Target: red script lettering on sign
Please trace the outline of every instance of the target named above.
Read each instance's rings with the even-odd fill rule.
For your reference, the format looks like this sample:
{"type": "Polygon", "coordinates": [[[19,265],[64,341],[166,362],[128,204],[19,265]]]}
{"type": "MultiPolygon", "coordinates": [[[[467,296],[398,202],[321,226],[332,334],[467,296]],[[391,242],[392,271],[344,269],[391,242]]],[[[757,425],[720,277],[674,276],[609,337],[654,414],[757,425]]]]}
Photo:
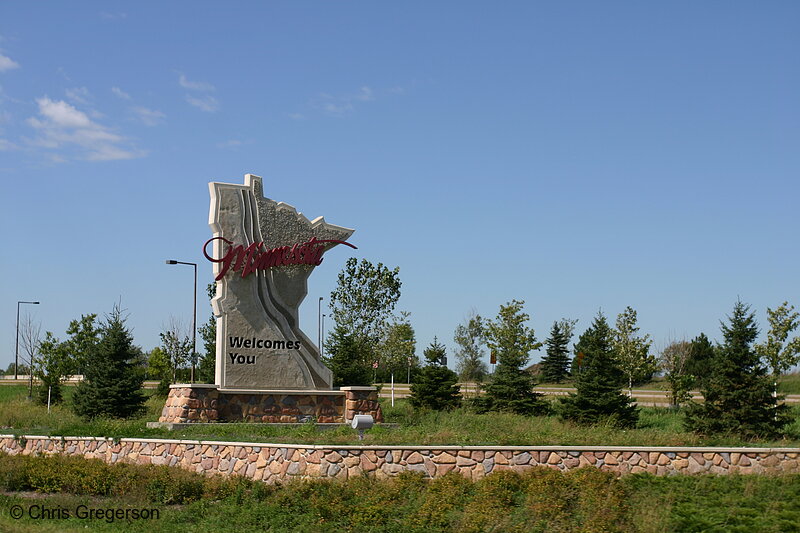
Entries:
{"type": "Polygon", "coordinates": [[[310,265],[317,266],[321,264],[326,243],[343,244],[357,250],[357,247],[345,241],[337,240],[319,240],[314,237],[304,243],[272,248],[266,248],[263,241],[251,244],[245,248],[243,244],[234,246],[233,242],[221,237],[214,237],[205,242],[203,249],[204,256],[210,261],[216,263],[222,263],[222,267],[215,279],[219,282],[231,268],[235,272],[241,271],[242,278],[258,270],[265,270],[276,266],[295,265],[310,265]],[[208,244],[216,240],[221,240],[230,246],[222,258],[216,259],[210,256],[207,251],[208,244]]]}

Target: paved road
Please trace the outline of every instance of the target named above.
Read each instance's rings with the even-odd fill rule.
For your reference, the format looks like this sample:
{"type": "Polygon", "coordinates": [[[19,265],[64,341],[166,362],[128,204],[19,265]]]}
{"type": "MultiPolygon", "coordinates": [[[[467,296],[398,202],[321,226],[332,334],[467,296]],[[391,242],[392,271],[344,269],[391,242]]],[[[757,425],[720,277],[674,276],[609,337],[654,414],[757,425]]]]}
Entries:
{"type": "MultiPolygon", "coordinates": [[[[669,392],[661,390],[633,390],[633,397],[638,405],[649,406],[669,406],[669,392]]],[[[564,396],[570,393],[574,393],[575,389],[571,387],[551,387],[535,387],[534,390],[548,396],[564,396]]],[[[394,392],[395,398],[404,398],[410,395],[410,389],[408,384],[394,384],[394,392]]],[[[391,384],[384,384],[380,392],[380,398],[391,398],[391,384]]],[[[786,395],[785,402],[789,404],[800,403],[800,395],[794,394],[786,395]]],[[[469,395],[474,394],[476,389],[474,384],[461,384],[463,392],[469,395]]],[[[691,391],[692,400],[702,400],[703,398],[699,391],[691,391]]]]}

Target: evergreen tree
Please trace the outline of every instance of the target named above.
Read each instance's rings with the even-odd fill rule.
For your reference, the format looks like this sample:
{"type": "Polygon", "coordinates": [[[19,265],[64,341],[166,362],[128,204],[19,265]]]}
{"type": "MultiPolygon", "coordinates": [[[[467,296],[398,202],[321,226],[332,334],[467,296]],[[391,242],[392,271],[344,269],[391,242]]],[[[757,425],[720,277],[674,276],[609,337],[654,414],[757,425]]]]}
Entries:
{"type": "Polygon", "coordinates": [[[460,389],[457,384],[458,378],[457,374],[446,366],[446,349],[435,337],[430,346],[424,350],[423,354],[427,362],[426,366],[420,371],[411,387],[411,393],[410,402],[415,409],[450,410],[460,405],[460,389]]]}
{"type": "Polygon", "coordinates": [[[686,414],[685,424],[688,430],[703,434],[735,433],[747,438],[778,436],[788,421],[785,405],[777,405],[772,395],[772,383],[766,367],[762,364],[753,344],[758,334],[758,328],[749,306],[737,300],[728,324],[722,324],[724,343],[720,346],[711,362],[711,374],[701,390],[705,402],[691,404],[686,414]]]}
{"type": "Polygon", "coordinates": [[[705,334],[701,333],[700,335],[691,341],[691,349],[689,359],[686,366],[686,373],[692,376],[694,387],[699,389],[704,387],[706,381],[711,374],[712,370],[712,361],[715,355],[715,348],[705,334]]]}
{"type": "Polygon", "coordinates": [[[142,393],[143,374],[137,366],[139,351],[134,345],[130,332],[126,329],[119,306],[115,306],[101,328],[99,341],[96,347],[89,353],[87,358],[84,379],[78,386],[73,396],[73,408],[78,415],[88,419],[100,416],[126,418],[136,414],[142,410],[145,398],[142,393]]]}
{"type": "Polygon", "coordinates": [[[568,377],[570,364],[568,344],[570,340],[561,322],[554,321],[550,334],[546,342],[547,347],[545,357],[542,358],[541,365],[542,380],[547,383],[559,383],[563,381],[568,377]]]}
{"type": "Polygon", "coordinates": [[[529,317],[523,310],[524,301],[513,300],[506,305],[501,306],[496,320],[487,322],[486,333],[488,346],[496,354],[498,362],[492,381],[486,388],[486,395],[476,400],[476,407],[480,410],[508,411],[525,415],[533,415],[546,414],[549,407],[540,394],[533,391],[535,383],[533,375],[523,369],[528,361],[530,351],[540,348],[542,344],[537,342],[534,331],[525,325],[529,317]]]}
{"type": "Polygon", "coordinates": [[[337,324],[325,344],[326,354],[323,361],[333,373],[333,387],[350,386],[366,386],[372,384],[372,371],[366,359],[372,351],[367,348],[364,341],[361,337],[348,333],[347,328],[337,324]]]}
{"type": "Polygon", "coordinates": [[[571,420],[583,425],[590,424],[606,423],[621,427],[634,427],[638,419],[638,411],[631,403],[632,399],[622,393],[625,377],[618,365],[616,356],[612,347],[612,331],[601,311],[591,325],[580,337],[576,347],[580,360],[579,370],[575,375],[575,386],[577,393],[561,399],[561,415],[563,419],[571,420]]]}

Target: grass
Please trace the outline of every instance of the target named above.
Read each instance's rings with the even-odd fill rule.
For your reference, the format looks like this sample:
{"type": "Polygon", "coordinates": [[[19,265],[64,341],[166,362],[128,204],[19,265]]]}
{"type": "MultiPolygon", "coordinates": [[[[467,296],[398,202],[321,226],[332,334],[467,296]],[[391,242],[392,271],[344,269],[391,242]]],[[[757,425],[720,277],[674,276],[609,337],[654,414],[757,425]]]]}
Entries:
{"type": "MultiPolygon", "coordinates": [[[[399,428],[375,427],[366,433],[364,445],[533,445],[700,446],[745,446],[800,447],[800,406],[791,407],[796,419],[788,429],[786,439],[767,441],[746,441],[734,436],[701,437],[683,430],[681,413],[664,408],[641,408],[639,428],[622,430],[602,425],[586,428],[563,422],[554,417],[525,417],[506,413],[478,414],[464,408],[449,412],[415,412],[406,400],[398,400],[393,408],[387,400],[382,404],[386,421],[399,424],[399,428]]],[[[322,432],[310,424],[293,427],[281,427],[267,424],[259,425],[233,423],[196,426],[176,431],[146,427],[146,422],[158,420],[165,399],[154,396],[148,398],[145,412],[139,417],[127,420],[101,418],[87,421],[75,415],[67,405],[55,405],[48,414],[46,407],[27,401],[27,388],[20,386],[2,386],[0,390],[0,432],[18,435],[100,436],[115,438],[129,437],[311,444],[359,444],[356,433],[347,426],[322,432]]],[[[68,401],[73,388],[64,391],[68,401]]]]}
{"type": "Polygon", "coordinates": [[[180,531],[293,532],[520,532],[740,532],[800,532],[800,475],[760,476],[681,476],[659,477],[643,474],[620,477],[590,467],[567,472],[541,467],[533,468],[523,473],[499,472],[473,483],[454,473],[428,482],[418,473],[404,473],[389,479],[361,478],[345,482],[322,480],[293,481],[279,485],[267,485],[237,477],[209,477],[166,467],[104,464],[100,461],[60,457],[0,456],[0,499],[0,530],[11,533],[99,531],[104,532],[129,531],[155,533],[180,531]],[[75,511],[81,505],[94,509],[155,509],[154,519],[122,521],[79,519],[75,511]],[[21,506],[24,517],[16,520],[11,517],[12,506],[21,506]],[[30,510],[38,517],[44,508],[51,510],[51,518],[30,518],[30,510]]]}

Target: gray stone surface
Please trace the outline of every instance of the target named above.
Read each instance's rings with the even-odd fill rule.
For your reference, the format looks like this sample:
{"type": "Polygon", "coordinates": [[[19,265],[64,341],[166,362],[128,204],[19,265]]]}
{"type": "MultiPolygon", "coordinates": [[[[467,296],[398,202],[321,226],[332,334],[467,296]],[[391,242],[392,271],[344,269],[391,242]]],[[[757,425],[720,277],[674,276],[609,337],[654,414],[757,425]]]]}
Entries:
{"type": "MultiPolygon", "coordinates": [[[[217,282],[217,293],[211,304],[217,317],[217,353],[216,384],[226,389],[331,389],[332,372],[322,364],[317,346],[300,330],[298,310],[307,293],[307,280],[315,266],[307,264],[280,265],[258,269],[246,275],[232,265],[217,282]]],[[[214,236],[229,240],[232,245],[218,239],[207,246],[208,253],[216,260],[223,258],[231,247],[263,242],[259,250],[270,250],[284,246],[290,247],[307,243],[313,239],[345,241],[355,230],[329,224],[321,217],[311,221],[290,205],[264,198],[261,178],[247,173],[243,185],[210,182],[211,206],[209,222],[214,236]]],[[[307,247],[327,251],[337,243],[324,243],[307,247]]],[[[220,277],[225,264],[213,263],[215,277],[220,277]]]]}

